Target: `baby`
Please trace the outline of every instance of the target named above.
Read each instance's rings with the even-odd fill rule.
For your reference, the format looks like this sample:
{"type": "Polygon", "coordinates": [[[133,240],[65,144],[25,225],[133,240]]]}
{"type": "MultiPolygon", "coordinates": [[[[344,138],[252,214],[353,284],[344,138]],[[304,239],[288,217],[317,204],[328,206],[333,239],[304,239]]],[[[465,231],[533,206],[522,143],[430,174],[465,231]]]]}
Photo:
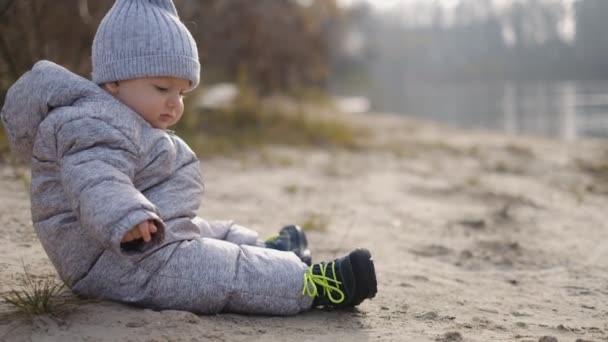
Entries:
{"type": "Polygon", "coordinates": [[[232,312],[254,314],[291,315],[319,306],[336,308],[351,307],[375,296],[377,290],[375,270],[369,251],[360,248],[341,258],[308,266],[310,255],[303,232],[296,226],[284,227],[278,236],[267,242],[261,241],[255,232],[231,222],[209,222],[196,215],[203,192],[199,161],[184,141],[167,129],[179,121],[183,113],[183,95],[198,86],[200,69],[196,44],[187,28],[181,23],[172,0],[117,0],[100,24],[93,43],[93,80],[89,81],[51,62],[41,60],[9,89],[1,115],[13,152],[31,161],[31,202],[32,218],[37,235],[61,278],[72,291],[86,297],[112,300],[157,309],[173,309],[204,313],[232,312]]]}

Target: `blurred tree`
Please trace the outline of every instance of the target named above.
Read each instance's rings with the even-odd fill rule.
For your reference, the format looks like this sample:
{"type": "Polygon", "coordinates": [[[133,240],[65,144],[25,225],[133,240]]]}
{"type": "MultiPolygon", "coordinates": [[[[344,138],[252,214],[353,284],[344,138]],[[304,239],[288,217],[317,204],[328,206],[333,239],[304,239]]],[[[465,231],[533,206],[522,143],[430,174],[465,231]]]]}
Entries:
{"type": "MultiPolygon", "coordinates": [[[[254,2],[247,0],[208,0],[198,2],[198,6],[190,2],[188,11],[182,11],[189,18],[183,20],[194,22],[203,62],[216,72],[211,77],[235,79],[240,72],[246,72],[253,85],[260,91],[265,93],[277,91],[282,92],[293,90],[299,87],[323,87],[328,77],[330,37],[338,27],[340,13],[334,0],[311,0],[307,1],[285,0],[258,0],[254,2]]],[[[177,1],[180,5],[188,1],[177,1]]]]}
{"type": "Polygon", "coordinates": [[[111,4],[109,0],[102,0],[91,2],[84,0],[66,0],[61,2],[37,0],[5,0],[0,3],[0,97],[1,99],[8,87],[37,61],[43,59],[53,60],[81,75],[86,76],[90,73],[90,47],[97,23],[111,4]]]}
{"type": "MultiPolygon", "coordinates": [[[[198,43],[203,69],[203,79],[235,81],[240,72],[246,72],[253,87],[260,92],[286,92],[308,87],[324,87],[329,73],[330,36],[339,29],[340,12],[334,0],[174,0],[182,20],[189,27],[198,43]]],[[[0,97],[14,81],[40,59],[49,59],[85,77],[90,75],[90,47],[99,22],[112,4],[113,0],[66,0],[62,1],[42,0],[0,0],[0,97]]]]}
{"type": "Polygon", "coordinates": [[[576,39],[575,43],[577,55],[577,60],[582,73],[589,78],[604,78],[608,77],[608,33],[608,22],[605,18],[608,11],[608,1],[602,0],[580,0],[575,3],[576,29],[576,39]]]}
{"type": "MultiPolygon", "coordinates": [[[[497,7],[489,0],[461,0],[449,9],[437,2],[413,2],[406,7],[388,12],[365,11],[365,6],[352,7],[350,17],[355,19],[349,23],[348,30],[361,30],[366,39],[362,50],[372,52],[357,57],[358,61],[345,64],[360,66],[369,71],[369,79],[387,83],[389,88],[404,87],[403,82],[440,81],[455,80],[552,79],[581,77],[574,58],[573,43],[563,36],[563,24],[571,10],[562,1],[529,0],[512,2],[509,6],[497,7]],[[420,16],[429,18],[421,21],[420,16]]],[[[577,6],[586,5],[591,17],[588,24],[577,21],[577,25],[589,25],[590,34],[585,46],[594,47],[595,52],[585,55],[585,61],[593,59],[592,54],[597,54],[599,48],[592,37],[602,36],[599,32],[604,26],[602,14],[608,10],[608,0],[579,0],[577,6]]],[[[608,38],[605,43],[600,43],[608,52],[608,38]]],[[[374,88],[381,88],[377,83],[374,88]]]]}

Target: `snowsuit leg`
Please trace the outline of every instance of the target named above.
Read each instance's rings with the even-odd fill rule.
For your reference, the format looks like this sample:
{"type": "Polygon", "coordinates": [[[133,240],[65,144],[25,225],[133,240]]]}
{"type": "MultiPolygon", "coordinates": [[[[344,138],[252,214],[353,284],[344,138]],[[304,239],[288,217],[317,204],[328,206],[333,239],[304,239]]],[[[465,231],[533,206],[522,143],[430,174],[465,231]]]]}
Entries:
{"type": "Polygon", "coordinates": [[[259,239],[257,232],[249,228],[236,224],[232,221],[216,221],[208,222],[199,217],[195,217],[192,222],[200,228],[201,237],[207,237],[227,241],[239,245],[264,246],[264,242],[259,239]]]}
{"type": "Polygon", "coordinates": [[[278,315],[292,315],[310,309],[313,300],[302,294],[303,280],[307,267],[294,254],[254,246],[240,245],[216,239],[202,238],[168,245],[139,261],[137,256],[122,257],[107,249],[87,275],[73,286],[74,291],[85,296],[119,301],[156,309],[173,309],[209,314],[225,312],[278,315]]]}

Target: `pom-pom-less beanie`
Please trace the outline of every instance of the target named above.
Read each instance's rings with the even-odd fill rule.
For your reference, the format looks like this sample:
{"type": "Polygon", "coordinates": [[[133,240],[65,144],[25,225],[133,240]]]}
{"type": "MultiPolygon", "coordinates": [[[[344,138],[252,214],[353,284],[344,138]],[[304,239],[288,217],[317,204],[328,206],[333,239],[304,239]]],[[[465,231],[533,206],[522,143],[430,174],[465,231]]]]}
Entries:
{"type": "Polygon", "coordinates": [[[192,89],[198,85],[200,76],[200,67],[196,44],[191,34],[180,20],[172,0],[117,0],[100,23],[93,42],[92,53],[93,82],[100,84],[117,81],[145,77],[161,77],[166,76],[182,78],[190,80],[192,89]]]}

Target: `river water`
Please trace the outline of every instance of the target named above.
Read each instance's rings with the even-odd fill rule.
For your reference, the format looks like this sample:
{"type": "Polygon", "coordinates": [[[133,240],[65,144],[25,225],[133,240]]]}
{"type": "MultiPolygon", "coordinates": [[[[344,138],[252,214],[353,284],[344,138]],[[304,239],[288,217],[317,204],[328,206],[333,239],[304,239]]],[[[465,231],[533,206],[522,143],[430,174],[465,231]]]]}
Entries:
{"type": "Polygon", "coordinates": [[[536,135],[556,137],[568,140],[574,140],[581,137],[608,138],[608,81],[563,81],[565,82],[503,83],[417,84],[404,87],[403,91],[387,91],[377,92],[371,96],[372,109],[377,111],[401,113],[407,115],[417,116],[442,122],[458,127],[491,129],[514,134],[536,135]]]}

